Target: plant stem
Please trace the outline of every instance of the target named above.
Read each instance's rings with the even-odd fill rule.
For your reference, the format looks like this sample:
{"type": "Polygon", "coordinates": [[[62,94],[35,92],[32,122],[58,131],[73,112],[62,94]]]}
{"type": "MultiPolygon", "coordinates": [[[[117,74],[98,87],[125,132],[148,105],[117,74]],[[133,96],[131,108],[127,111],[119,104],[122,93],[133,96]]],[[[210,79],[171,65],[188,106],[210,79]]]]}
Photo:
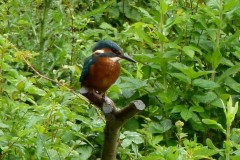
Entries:
{"type": "Polygon", "coordinates": [[[50,5],[52,0],[44,0],[44,8],[43,15],[41,21],[40,35],[39,39],[40,39],[39,49],[41,53],[41,63],[40,61],[41,67],[40,66],[41,70],[42,72],[44,69],[44,62],[43,64],[44,60],[45,49],[44,45],[45,47],[46,37],[45,33],[46,27],[46,22],[49,9],[50,5]]]}
{"type": "Polygon", "coordinates": [[[230,139],[230,135],[231,135],[230,131],[231,133],[230,126],[231,125],[227,124],[226,137],[225,150],[226,160],[230,160],[230,153],[231,147],[230,142],[231,144],[230,139]]]}

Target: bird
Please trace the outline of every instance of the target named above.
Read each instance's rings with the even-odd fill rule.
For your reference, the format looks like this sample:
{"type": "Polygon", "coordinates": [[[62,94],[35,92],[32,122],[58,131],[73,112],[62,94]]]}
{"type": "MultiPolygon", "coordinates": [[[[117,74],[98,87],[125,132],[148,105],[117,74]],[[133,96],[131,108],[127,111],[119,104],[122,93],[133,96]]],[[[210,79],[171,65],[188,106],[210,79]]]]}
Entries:
{"type": "Polygon", "coordinates": [[[80,93],[84,94],[85,93],[91,93],[101,95],[103,99],[104,98],[106,91],[113,85],[120,75],[121,66],[120,65],[119,60],[124,59],[134,63],[136,63],[136,61],[132,58],[124,53],[121,47],[114,42],[110,40],[100,40],[100,41],[96,43],[92,50],[92,55],[86,58],[83,65],[82,72],[80,78],[81,86],[80,93]]]}

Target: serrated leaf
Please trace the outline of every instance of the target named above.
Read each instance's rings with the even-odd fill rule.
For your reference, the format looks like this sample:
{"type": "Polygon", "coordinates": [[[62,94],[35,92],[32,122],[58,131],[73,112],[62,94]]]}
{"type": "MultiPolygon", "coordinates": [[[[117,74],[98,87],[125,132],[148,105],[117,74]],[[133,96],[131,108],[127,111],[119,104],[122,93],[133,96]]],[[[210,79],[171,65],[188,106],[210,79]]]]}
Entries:
{"type": "Polygon", "coordinates": [[[25,82],[23,81],[21,81],[16,84],[16,88],[20,91],[23,91],[25,87],[25,82]]]}
{"type": "Polygon", "coordinates": [[[191,79],[185,75],[181,73],[169,73],[170,75],[188,84],[191,84],[191,79]]]}
{"type": "Polygon", "coordinates": [[[158,144],[164,139],[163,135],[157,135],[153,137],[152,142],[154,145],[158,144]]]}
{"type": "Polygon", "coordinates": [[[183,52],[192,59],[193,59],[193,58],[195,54],[194,50],[190,49],[192,48],[188,46],[184,46],[183,48],[183,52]]]}
{"type": "Polygon", "coordinates": [[[141,7],[134,7],[136,8],[141,12],[143,16],[149,19],[153,22],[157,24],[158,22],[154,19],[152,15],[150,15],[148,11],[141,7]]]}
{"type": "Polygon", "coordinates": [[[0,128],[6,128],[4,129],[9,128],[9,125],[5,124],[1,122],[0,123],[0,128]]]}
{"type": "Polygon", "coordinates": [[[158,154],[154,155],[156,154],[152,155],[144,156],[140,159],[145,160],[165,160],[164,156],[162,156],[159,152],[158,154]]]}
{"type": "Polygon", "coordinates": [[[138,133],[137,132],[125,131],[123,134],[125,135],[125,139],[129,140],[132,142],[129,144],[129,142],[127,141],[125,142],[128,144],[130,145],[133,141],[133,143],[138,144],[140,144],[144,142],[144,141],[141,135],[138,133]]]}
{"type": "Polygon", "coordinates": [[[228,69],[222,74],[220,76],[217,81],[219,84],[221,82],[226,78],[231,75],[236,73],[240,71],[240,64],[238,64],[228,69]]]}
{"type": "MultiPolygon", "coordinates": [[[[237,58],[240,60],[240,47],[238,47],[237,46],[236,51],[235,50],[232,54],[237,58]]],[[[239,32],[240,34],[240,31],[239,32]]]]}
{"type": "Polygon", "coordinates": [[[3,136],[4,134],[4,133],[0,128],[0,136],[3,136]]]}
{"type": "Polygon", "coordinates": [[[225,84],[235,91],[239,93],[240,93],[240,83],[236,82],[233,78],[229,77],[228,76],[225,80],[225,84]]]}
{"type": "Polygon", "coordinates": [[[127,77],[121,77],[121,79],[125,82],[120,84],[119,85],[121,89],[126,89],[127,89],[127,88],[132,90],[136,90],[142,87],[146,86],[146,82],[141,80],[136,79],[127,77]]]}
{"type": "Polygon", "coordinates": [[[123,139],[121,143],[121,146],[124,148],[126,148],[132,144],[132,141],[128,139],[123,139]]]}
{"type": "Polygon", "coordinates": [[[218,154],[218,151],[209,149],[210,148],[205,147],[201,147],[201,148],[194,149],[193,154],[194,159],[200,159],[210,157],[216,154],[218,154]]]}
{"type": "Polygon", "coordinates": [[[114,0],[110,0],[112,1],[109,1],[103,4],[99,7],[96,9],[92,10],[89,12],[88,12],[82,16],[82,18],[86,18],[91,16],[98,15],[107,10],[105,9],[112,4],[113,2],[114,4],[114,0]]]}
{"type": "Polygon", "coordinates": [[[228,1],[224,1],[226,2],[223,6],[224,11],[223,9],[224,12],[229,12],[227,11],[233,10],[233,8],[237,7],[239,4],[239,0],[226,0],[228,1]]]}
{"type": "Polygon", "coordinates": [[[194,79],[192,84],[195,86],[196,86],[207,89],[212,89],[220,87],[221,86],[217,83],[213,81],[202,79],[194,79]]]}
{"type": "Polygon", "coordinates": [[[163,133],[170,129],[172,127],[172,123],[171,120],[167,119],[166,119],[162,121],[159,122],[161,123],[158,123],[154,122],[150,123],[148,130],[149,132],[154,133],[163,133]]]}
{"type": "Polygon", "coordinates": [[[180,115],[181,115],[181,116],[185,121],[189,121],[187,120],[190,119],[193,115],[193,114],[190,110],[189,111],[186,107],[185,110],[182,111],[180,115]]]}
{"type": "Polygon", "coordinates": [[[30,129],[26,129],[22,130],[17,133],[18,137],[22,137],[32,132],[34,132],[30,129]]]}
{"type": "Polygon", "coordinates": [[[217,68],[221,61],[222,55],[221,53],[218,49],[214,51],[211,58],[211,62],[214,70],[217,68]]]}
{"type": "Polygon", "coordinates": [[[215,71],[197,71],[199,72],[194,71],[193,67],[189,67],[181,63],[175,62],[173,63],[168,63],[171,65],[175,68],[179,70],[186,75],[191,79],[194,79],[198,77],[212,73],[215,73],[215,71]]]}
{"type": "Polygon", "coordinates": [[[204,103],[208,103],[213,102],[216,98],[217,100],[217,95],[213,92],[208,92],[203,95],[194,95],[193,98],[195,101],[204,103]]]}
{"type": "Polygon", "coordinates": [[[187,106],[181,105],[176,105],[178,106],[174,106],[171,112],[174,113],[182,112],[182,111],[186,110],[187,106]]]}
{"type": "Polygon", "coordinates": [[[133,31],[145,42],[150,46],[153,47],[153,44],[152,39],[145,31],[143,26],[146,25],[142,22],[139,22],[135,23],[131,26],[133,26],[133,31]]]}
{"type": "Polygon", "coordinates": [[[204,112],[204,108],[200,106],[191,106],[189,110],[192,112],[204,112]]]}
{"type": "Polygon", "coordinates": [[[114,28],[109,24],[105,22],[101,23],[101,25],[99,27],[103,29],[110,30],[114,30],[116,28],[114,28]]]}
{"type": "Polygon", "coordinates": [[[41,96],[45,96],[46,94],[46,92],[45,91],[41,89],[36,87],[37,86],[31,85],[27,85],[29,86],[26,86],[24,90],[29,93],[32,94],[38,95],[41,96]]]}
{"type": "Polygon", "coordinates": [[[161,92],[156,96],[159,96],[161,100],[162,101],[166,103],[171,103],[177,99],[179,95],[176,89],[177,88],[169,87],[165,92],[161,92]]]}

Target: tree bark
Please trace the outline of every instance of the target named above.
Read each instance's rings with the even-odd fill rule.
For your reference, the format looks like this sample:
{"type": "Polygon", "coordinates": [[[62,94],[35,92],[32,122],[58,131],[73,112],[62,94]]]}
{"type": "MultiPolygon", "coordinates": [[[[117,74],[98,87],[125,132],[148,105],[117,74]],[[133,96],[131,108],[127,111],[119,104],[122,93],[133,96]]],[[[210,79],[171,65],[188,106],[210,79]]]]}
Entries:
{"type": "Polygon", "coordinates": [[[87,98],[88,98],[90,102],[99,108],[104,113],[106,121],[106,125],[104,131],[104,143],[102,153],[102,160],[115,160],[117,155],[117,149],[119,142],[120,131],[125,122],[131,118],[140,111],[145,109],[145,105],[141,100],[137,100],[133,101],[128,105],[124,108],[120,110],[116,107],[114,103],[109,97],[105,96],[105,98],[98,94],[93,92],[86,92],[84,93],[80,93],[82,94],[87,98]]]}

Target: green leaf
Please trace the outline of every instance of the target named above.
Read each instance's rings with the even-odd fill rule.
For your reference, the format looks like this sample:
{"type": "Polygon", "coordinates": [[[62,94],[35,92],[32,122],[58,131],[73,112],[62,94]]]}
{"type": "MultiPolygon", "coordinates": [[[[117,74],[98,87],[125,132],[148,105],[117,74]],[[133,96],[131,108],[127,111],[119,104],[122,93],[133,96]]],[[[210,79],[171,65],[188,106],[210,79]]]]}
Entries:
{"type": "MultiPolygon", "coordinates": [[[[140,144],[144,142],[144,141],[141,135],[138,133],[137,132],[125,131],[123,134],[125,135],[125,139],[132,140],[130,141],[136,144],[140,144]]],[[[126,141],[127,144],[130,144],[128,143],[130,142],[126,141]]]]}
{"type": "Polygon", "coordinates": [[[193,114],[190,110],[186,109],[187,110],[182,111],[180,115],[181,115],[182,118],[186,121],[188,121],[191,117],[192,119],[193,114]]]}
{"type": "Polygon", "coordinates": [[[167,10],[168,10],[168,6],[165,0],[160,0],[160,10],[161,14],[166,14],[167,10]]]}
{"type": "Polygon", "coordinates": [[[16,88],[20,91],[23,91],[25,87],[25,82],[23,81],[21,81],[16,84],[16,88]]]}
{"type": "Polygon", "coordinates": [[[238,64],[228,69],[222,74],[220,75],[217,81],[217,83],[220,83],[221,82],[226,78],[231,75],[239,72],[240,70],[240,64],[238,64]]]}
{"type": "Polygon", "coordinates": [[[177,105],[173,107],[172,112],[172,113],[176,113],[181,112],[185,110],[186,110],[187,106],[181,105],[177,105]]]}
{"type": "Polygon", "coordinates": [[[114,0],[111,0],[101,5],[99,6],[101,7],[96,8],[98,9],[92,10],[89,12],[88,12],[81,17],[84,18],[89,18],[87,17],[98,15],[104,12],[105,10],[106,12],[106,8],[115,2],[114,0]]]}
{"type": "Polygon", "coordinates": [[[201,148],[194,149],[193,154],[194,159],[202,159],[210,157],[216,154],[218,154],[218,151],[209,149],[210,148],[205,147],[201,147],[201,148]]]}
{"type": "Polygon", "coordinates": [[[194,79],[192,84],[195,86],[196,86],[206,89],[214,89],[219,87],[221,86],[217,83],[213,81],[202,79],[194,79]]]}
{"type": "Polygon", "coordinates": [[[190,107],[190,108],[189,110],[187,106],[180,105],[176,105],[178,106],[174,106],[172,110],[172,113],[176,113],[180,112],[181,117],[186,121],[188,121],[191,117],[192,119],[193,113],[193,111],[198,112],[204,112],[204,109],[202,107],[198,106],[194,106],[190,107]]]}
{"type": "Polygon", "coordinates": [[[206,141],[207,146],[212,149],[216,149],[214,150],[218,149],[213,143],[211,139],[207,138],[206,141]]]}
{"type": "Polygon", "coordinates": [[[89,146],[85,146],[87,145],[83,146],[82,146],[78,149],[79,153],[79,157],[78,158],[82,160],[88,160],[92,154],[93,148],[89,146]]]}
{"type": "Polygon", "coordinates": [[[127,89],[136,90],[142,87],[146,86],[146,82],[141,80],[136,79],[127,77],[121,77],[121,78],[124,83],[122,83],[119,85],[121,89],[127,89]]]}
{"type": "Polygon", "coordinates": [[[143,156],[141,159],[144,160],[165,160],[164,156],[159,153],[158,154],[154,155],[156,154],[152,155],[143,156]]]}
{"type": "Polygon", "coordinates": [[[240,93],[240,83],[236,82],[233,78],[229,77],[228,76],[225,80],[225,84],[235,91],[239,93],[240,93]]]}
{"type": "Polygon", "coordinates": [[[151,22],[153,22],[157,24],[158,22],[153,18],[154,17],[150,15],[148,11],[143,8],[139,7],[134,7],[137,8],[143,15],[143,16],[151,20],[151,22]]]}
{"type": "Polygon", "coordinates": [[[159,122],[161,123],[152,122],[152,124],[151,122],[148,128],[148,131],[152,133],[163,133],[167,131],[172,127],[172,124],[171,120],[167,119],[164,120],[159,122]]]}
{"type": "Polygon", "coordinates": [[[200,106],[191,106],[189,110],[192,112],[204,112],[204,108],[200,106]]]}
{"type": "Polygon", "coordinates": [[[235,106],[233,106],[233,103],[231,95],[227,103],[227,108],[226,110],[224,106],[225,111],[224,109],[224,111],[226,116],[227,121],[227,125],[228,125],[230,126],[234,120],[235,118],[235,116],[238,110],[238,102],[235,103],[235,106]]]}
{"type": "Polygon", "coordinates": [[[110,30],[114,30],[116,28],[114,28],[109,24],[104,22],[100,24],[102,25],[98,26],[103,29],[110,30]]]}
{"type": "Polygon", "coordinates": [[[222,55],[220,51],[218,50],[220,49],[218,49],[214,51],[211,58],[211,62],[214,70],[217,68],[221,61],[222,55]]]}
{"type": "Polygon", "coordinates": [[[175,62],[173,63],[168,63],[171,65],[175,68],[179,70],[186,75],[191,79],[194,79],[198,77],[212,73],[215,73],[215,71],[197,71],[199,72],[194,71],[193,67],[189,67],[181,63],[175,62]]]}
{"type": "MultiPolygon", "coordinates": [[[[237,58],[240,59],[240,47],[237,47],[235,52],[231,53],[237,58]]],[[[239,32],[240,34],[240,31],[239,32]]]]}
{"type": "Polygon", "coordinates": [[[170,75],[188,84],[191,84],[191,79],[185,75],[181,73],[169,73],[170,75]]]}
{"type": "Polygon", "coordinates": [[[212,125],[218,127],[216,128],[220,129],[225,132],[225,131],[221,124],[216,122],[215,120],[209,119],[202,119],[202,122],[208,125],[212,125]]]}
{"type": "Polygon", "coordinates": [[[164,139],[163,135],[157,135],[153,137],[152,141],[153,145],[157,145],[158,144],[162,141],[164,140],[164,139]]]}
{"type": "Polygon", "coordinates": [[[207,119],[202,119],[202,122],[209,125],[214,125],[218,124],[215,120],[207,119]]]}
{"type": "Polygon", "coordinates": [[[25,129],[20,131],[19,131],[17,135],[19,136],[17,137],[23,137],[31,133],[32,132],[34,131],[30,129],[25,129]]]}
{"type": "Polygon", "coordinates": [[[233,9],[238,7],[239,9],[239,0],[227,0],[223,2],[225,2],[225,4],[223,6],[223,11],[226,12],[233,10],[233,9]]]}
{"type": "Polygon", "coordinates": [[[4,129],[5,127],[5,129],[10,127],[8,126],[10,125],[5,124],[0,121],[0,128],[4,129]]]}
{"type": "Polygon", "coordinates": [[[24,90],[29,93],[32,94],[38,95],[41,96],[45,96],[46,94],[46,92],[45,91],[41,89],[36,87],[37,86],[31,85],[26,85],[26,86],[24,90]]]}
{"type": "Polygon", "coordinates": [[[193,49],[189,46],[184,46],[183,48],[183,52],[187,55],[188,55],[192,60],[195,54],[194,50],[191,50],[193,49]]]}
{"type": "Polygon", "coordinates": [[[149,34],[146,33],[144,29],[146,27],[143,27],[148,25],[142,22],[138,22],[136,23],[135,23],[132,25],[133,29],[134,32],[137,33],[138,36],[145,42],[150,46],[153,47],[153,44],[152,39],[149,35],[149,34]]]}
{"type": "Polygon", "coordinates": [[[42,155],[41,157],[42,153],[43,155],[44,145],[43,146],[44,142],[43,138],[39,137],[41,136],[39,132],[37,138],[36,143],[36,147],[35,145],[36,149],[36,154],[39,160],[40,158],[41,160],[42,155]]]}
{"type": "Polygon", "coordinates": [[[208,103],[212,102],[218,98],[216,94],[213,92],[208,92],[202,95],[194,95],[193,98],[196,102],[208,103]]]}
{"type": "MultiPolygon", "coordinates": [[[[0,129],[0,136],[3,136],[4,134],[3,130],[0,129]]],[[[1,149],[0,148],[0,150],[1,150],[1,149]]]]}
{"type": "Polygon", "coordinates": [[[166,103],[171,103],[175,101],[175,99],[176,101],[179,95],[176,88],[172,87],[169,87],[165,92],[161,92],[157,94],[159,95],[156,96],[160,97],[161,101],[165,102],[166,103]]]}
{"type": "Polygon", "coordinates": [[[121,143],[121,145],[124,149],[125,148],[129,147],[132,143],[132,141],[128,139],[123,139],[121,143]]]}

